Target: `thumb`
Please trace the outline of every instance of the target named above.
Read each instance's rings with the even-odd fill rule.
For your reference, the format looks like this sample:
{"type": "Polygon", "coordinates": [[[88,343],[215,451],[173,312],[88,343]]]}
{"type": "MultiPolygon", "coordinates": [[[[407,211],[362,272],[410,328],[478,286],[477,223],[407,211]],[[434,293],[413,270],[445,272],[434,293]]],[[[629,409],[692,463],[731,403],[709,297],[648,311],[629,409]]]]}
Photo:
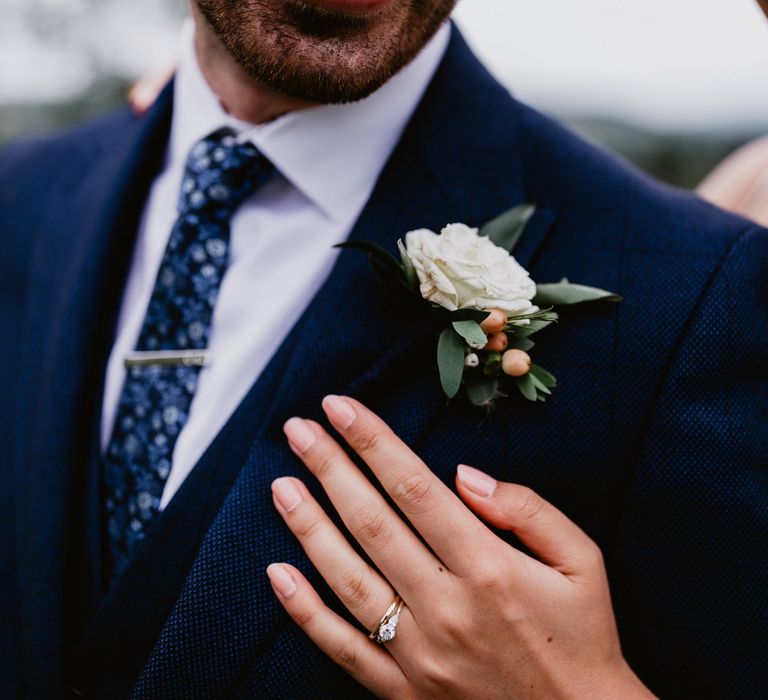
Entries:
{"type": "Polygon", "coordinates": [[[513,532],[523,544],[543,562],[568,576],[592,573],[596,565],[602,566],[602,559],[599,548],[573,521],[531,489],[525,486],[498,481],[486,473],[465,465],[460,465],[457,470],[456,484],[460,496],[475,513],[494,527],[513,532]]]}

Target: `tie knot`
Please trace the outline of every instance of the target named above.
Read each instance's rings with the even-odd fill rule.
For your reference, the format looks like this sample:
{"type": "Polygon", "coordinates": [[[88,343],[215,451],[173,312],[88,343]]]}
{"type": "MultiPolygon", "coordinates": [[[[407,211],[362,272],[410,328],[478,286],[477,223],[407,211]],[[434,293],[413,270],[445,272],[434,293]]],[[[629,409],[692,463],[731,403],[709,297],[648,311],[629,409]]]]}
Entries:
{"type": "Polygon", "coordinates": [[[224,220],[229,218],[245,199],[270,179],[275,169],[271,162],[250,142],[238,142],[232,130],[225,128],[216,131],[196,143],[192,148],[187,159],[178,206],[180,212],[193,213],[200,217],[224,220]]]}

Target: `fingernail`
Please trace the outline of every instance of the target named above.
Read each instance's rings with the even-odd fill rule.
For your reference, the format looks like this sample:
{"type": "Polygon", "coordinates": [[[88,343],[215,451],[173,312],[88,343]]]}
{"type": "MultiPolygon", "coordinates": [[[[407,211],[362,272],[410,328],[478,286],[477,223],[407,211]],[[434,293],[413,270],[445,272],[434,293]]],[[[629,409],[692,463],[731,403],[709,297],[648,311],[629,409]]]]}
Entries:
{"type": "Polygon", "coordinates": [[[323,400],[322,405],[328,417],[334,426],[341,430],[345,430],[350,427],[356,418],[356,414],[351,404],[343,398],[333,395],[328,395],[323,400]]]}
{"type": "Polygon", "coordinates": [[[303,453],[313,445],[316,440],[316,435],[306,421],[300,418],[295,417],[288,420],[284,426],[284,431],[290,443],[298,452],[303,453]]]}
{"type": "Polygon", "coordinates": [[[497,482],[494,478],[483,472],[467,465],[459,465],[457,469],[458,478],[463,485],[469,490],[478,495],[485,497],[489,497],[493,495],[497,486],[497,482]]]}
{"type": "Polygon", "coordinates": [[[272,491],[276,499],[285,511],[290,512],[296,508],[302,502],[302,497],[300,492],[291,478],[281,478],[276,480],[272,484],[272,491]]]}
{"type": "Polygon", "coordinates": [[[291,576],[286,568],[279,564],[272,564],[267,567],[266,572],[272,584],[279,594],[284,598],[289,597],[295,593],[297,587],[291,576]]]}

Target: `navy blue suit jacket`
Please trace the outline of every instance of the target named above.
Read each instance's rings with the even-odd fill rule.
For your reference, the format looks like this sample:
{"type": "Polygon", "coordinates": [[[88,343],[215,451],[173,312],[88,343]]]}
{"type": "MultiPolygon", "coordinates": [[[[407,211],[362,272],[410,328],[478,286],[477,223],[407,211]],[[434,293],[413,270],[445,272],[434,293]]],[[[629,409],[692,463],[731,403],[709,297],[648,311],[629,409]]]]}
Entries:
{"type": "Polygon", "coordinates": [[[570,280],[618,291],[624,303],[565,312],[560,323],[538,335],[537,358],[561,383],[546,405],[510,398],[488,417],[460,400],[445,402],[435,369],[435,337],[391,308],[368,270],[365,256],[346,250],[300,322],[160,519],[133,567],[107,596],[100,580],[96,428],[106,361],[137,221],[149,185],[162,160],[172,106],[169,90],[144,118],[123,110],[65,133],[8,147],[0,157],[0,620],[0,697],[65,697],[72,682],[93,697],[178,698],[248,697],[319,698],[364,696],[364,692],[313,647],[286,617],[268,585],[263,569],[272,561],[289,560],[311,574],[307,560],[274,511],[268,484],[280,474],[308,477],[281,437],[281,423],[294,413],[320,419],[319,402],[326,392],[354,394],[381,414],[448,484],[461,460],[503,479],[532,486],[582,526],[604,551],[625,655],[645,683],[664,698],[768,698],[768,233],[683,193],[662,186],[510,97],[478,63],[455,30],[447,54],[354,229],[353,237],[377,241],[390,249],[408,229],[458,222],[479,225],[517,202],[534,202],[539,208],[516,253],[538,282],[570,280]]]}

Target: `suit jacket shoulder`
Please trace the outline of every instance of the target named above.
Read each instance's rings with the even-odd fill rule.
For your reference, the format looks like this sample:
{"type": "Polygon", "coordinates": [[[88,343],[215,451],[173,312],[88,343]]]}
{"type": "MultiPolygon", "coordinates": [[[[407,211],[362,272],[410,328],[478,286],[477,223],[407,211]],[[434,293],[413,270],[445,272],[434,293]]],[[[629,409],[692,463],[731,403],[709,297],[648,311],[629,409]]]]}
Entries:
{"type": "MultiPolygon", "coordinates": [[[[711,205],[690,192],[665,185],[644,173],[615,154],[570,130],[562,124],[527,106],[515,101],[513,108],[517,114],[521,132],[520,141],[531,190],[542,203],[553,207],[570,219],[597,224],[606,213],[617,211],[624,215],[623,228],[632,229],[631,245],[653,244],[666,249],[703,255],[718,255],[739,235],[755,224],[711,205]],[[650,231],[648,222],[654,222],[650,231]]],[[[612,230],[612,235],[619,235],[619,228],[612,230]]]]}

